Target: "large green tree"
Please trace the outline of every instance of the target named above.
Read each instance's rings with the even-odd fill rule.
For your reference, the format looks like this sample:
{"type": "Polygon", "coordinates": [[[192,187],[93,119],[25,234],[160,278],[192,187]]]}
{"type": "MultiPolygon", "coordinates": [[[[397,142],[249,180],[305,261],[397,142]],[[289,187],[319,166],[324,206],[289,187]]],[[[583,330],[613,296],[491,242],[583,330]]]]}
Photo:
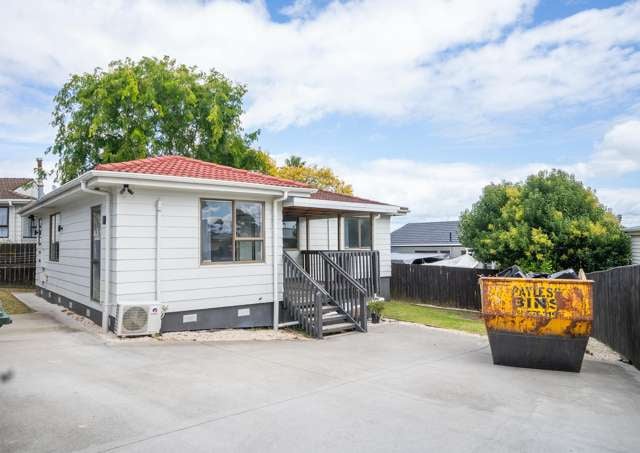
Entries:
{"type": "Polygon", "coordinates": [[[516,264],[528,271],[540,271],[547,272],[571,267],[593,271],[630,263],[630,239],[622,229],[618,219],[599,202],[596,194],[572,176],[560,170],[554,170],[549,172],[544,171],[528,177],[524,182],[493,184],[485,187],[479,201],[462,214],[460,227],[461,241],[464,246],[472,248],[476,257],[485,262],[497,262],[501,267],[516,264]]]}
{"type": "Polygon", "coordinates": [[[177,154],[246,169],[268,172],[272,164],[266,153],[253,148],[259,132],[245,133],[241,126],[242,100],[247,88],[233,83],[216,71],[203,72],[194,67],[176,64],[175,60],[166,57],[161,59],[144,57],[138,61],[127,60],[111,62],[106,70],[98,68],[92,73],[73,75],[55,97],[52,124],[57,130],[55,140],[48,152],[59,157],[56,171],[58,180],[63,183],[101,163],[117,162],[154,156],[177,154]]]}

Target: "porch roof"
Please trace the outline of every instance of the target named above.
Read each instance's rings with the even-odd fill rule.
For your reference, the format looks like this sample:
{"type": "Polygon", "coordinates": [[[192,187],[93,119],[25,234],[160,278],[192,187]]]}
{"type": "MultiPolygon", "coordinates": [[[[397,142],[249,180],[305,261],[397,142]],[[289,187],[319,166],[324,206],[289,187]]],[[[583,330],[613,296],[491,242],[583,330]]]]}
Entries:
{"type": "Polygon", "coordinates": [[[284,213],[300,216],[334,216],[338,214],[351,213],[371,213],[393,215],[403,215],[408,212],[408,208],[383,203],[358,197],[320,190],[307,197],[289,197],[283,204],[284,213]]]}

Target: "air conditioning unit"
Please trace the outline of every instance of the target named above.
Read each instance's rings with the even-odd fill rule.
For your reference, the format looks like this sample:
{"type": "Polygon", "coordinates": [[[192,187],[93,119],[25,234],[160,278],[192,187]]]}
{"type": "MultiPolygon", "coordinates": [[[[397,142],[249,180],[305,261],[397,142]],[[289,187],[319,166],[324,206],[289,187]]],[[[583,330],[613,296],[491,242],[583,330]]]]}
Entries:
{"type": "Polygon", "coordinates": [[[159,333],[161,327],[162,309],[160,304],[148,303],[147,304],[141,303],[120,303],[117,307],[115,333],[119,336],[130,336],[151,335],[159,333]]]}

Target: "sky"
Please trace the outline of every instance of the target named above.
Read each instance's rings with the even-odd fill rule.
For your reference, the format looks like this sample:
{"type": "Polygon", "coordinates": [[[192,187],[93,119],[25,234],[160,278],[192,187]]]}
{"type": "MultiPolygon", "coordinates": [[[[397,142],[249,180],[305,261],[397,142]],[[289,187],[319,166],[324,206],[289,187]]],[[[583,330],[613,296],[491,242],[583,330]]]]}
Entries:
{"type": "Polygon", "coordinates": [[[485,185],[503,180],[518,181],[539,170],[557,168],[566,169],[595,190],[601,200],[629,226],[640,225],[640,1],[534,0],[406,0],[150,1],[53,1],[9,0],[0,16],[0,176],[30,176],[36,157],[43,156],[49,169],[56,163],[45,151],[56,135],[50,124],[53,97],[71,74],[90,71],[115,59],[170,55],[178,61],[206,70],[214,68],[248,88],[242,124],[247,132],[260,129],[259,146],[280,162],[293,153],[311,163],[330,166],[353,186],[357,195],[411,208],[408,216],[394,220],[395,226],[410,221],[452,220],[476,201],[485,185]]]}

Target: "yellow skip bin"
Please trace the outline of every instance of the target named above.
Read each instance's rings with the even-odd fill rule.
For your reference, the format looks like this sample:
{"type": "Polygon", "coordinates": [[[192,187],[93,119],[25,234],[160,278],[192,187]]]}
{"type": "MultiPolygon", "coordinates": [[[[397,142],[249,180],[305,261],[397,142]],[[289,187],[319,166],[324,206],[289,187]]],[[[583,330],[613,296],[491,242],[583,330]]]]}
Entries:
{"type": "Polygon", "coordinates": [[[484,277],[480,279],[483,316],[490,341],[494,363],[499,364],[537,368],[579,371],[586,346],[592,327],[592,280],[530,279],[494,277],[484,277]]]}

